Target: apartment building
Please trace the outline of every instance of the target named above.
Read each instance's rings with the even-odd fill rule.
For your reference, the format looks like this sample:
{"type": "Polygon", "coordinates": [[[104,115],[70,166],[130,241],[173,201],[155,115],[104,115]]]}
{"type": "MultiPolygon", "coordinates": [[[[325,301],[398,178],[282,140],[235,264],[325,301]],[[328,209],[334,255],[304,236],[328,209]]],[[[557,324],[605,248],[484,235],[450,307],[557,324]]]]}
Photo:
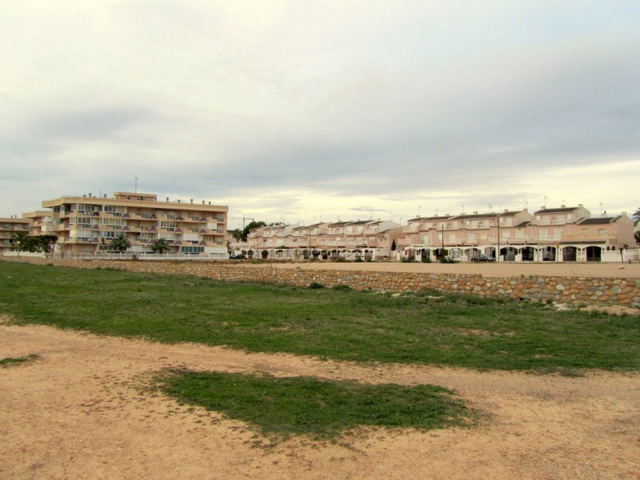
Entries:
{"type": "Polygon", "coordinates": [[[590,212],[581,205],[576,207],[542,208],[531,215],[527,210],[481,213],[416,218],[409,220],[403,231],[403,235],[398,241],[400,258],[420,260],[436,260],[444,256],[461,261],[470,261],[484,256],[503,261],[620,261],[619,251],[633,244],[633,223],[626,214],[613,217],[592,218],[590,212]]]}
{"type": "Polygon", "coordinates": [[[5,251],[9,251],[15,249],[15,236],[18,234],[23,234],[28,235],[30,230],[30,221],[29,219],[13,217],[5,218],[7,217],[0,217],[0,254],[5,251]]]}
{"type": "Polygon", "coordinates": [[[152,243],[158,239],[164,239],[170,245],[171,253],[226,255],[225,235],[227,224],[228,206],[213,205],[209,202],[195,203],[192,199],[188,202],[172,201],[167,197],[165,201],[159,201],[156,194],[123,192],[115,192],[112,197],[87,195],[77,196],[67,196],[42,202],[42,206],[51,210],[51,233],[58,235],[58,246],[63,253],[93,253],[110,250],[110,242],[120,234],[124,234],[131,244],[129,251],[136,253],[150,252],[152,243]]]}
{"type": "Polygon", "coordinates": [[[38,211],[30,212],[21,214],[23,218],[28,220],[30,224],[29,233],[30,236],[50,235],[54,235],[52,224],[52,212],[49,210],[40,210],[38,211]]]}

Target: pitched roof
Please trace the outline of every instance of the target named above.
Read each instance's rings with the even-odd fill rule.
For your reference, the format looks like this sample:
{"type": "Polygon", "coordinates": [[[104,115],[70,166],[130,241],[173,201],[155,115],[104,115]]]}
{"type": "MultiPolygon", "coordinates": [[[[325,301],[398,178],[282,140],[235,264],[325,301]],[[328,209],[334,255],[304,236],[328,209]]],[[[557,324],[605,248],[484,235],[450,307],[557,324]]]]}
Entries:
{"type": "Polygon", "coordinates": [[[535,214],[552,213],[565,213],[574,211],[581,207],[562,207],[560,208],[544,208],[535,212],[533,213],[535,214]]]}
{"type": "Polygon", "coordinates": [[[598,225],[609,224],[615,222],[621,216],[616,216],[618,217],[613,217],[587,218],[578,222],[581,225],[598,225]]]}

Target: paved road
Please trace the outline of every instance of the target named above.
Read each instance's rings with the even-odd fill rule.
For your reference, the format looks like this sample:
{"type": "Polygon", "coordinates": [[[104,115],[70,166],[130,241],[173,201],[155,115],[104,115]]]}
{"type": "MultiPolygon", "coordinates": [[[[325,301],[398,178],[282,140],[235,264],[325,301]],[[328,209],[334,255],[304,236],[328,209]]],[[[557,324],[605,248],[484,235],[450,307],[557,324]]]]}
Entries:
{"type": "Polygon", "coordinates": [[[270,264],[278,268],[332,269],[366,271],[410,272],[480,274],[487,277],[508,277],[524,275],[547,276],[599,277],[620,278],[640,278],[640,263],[627,264],[617,263],[520,263],[508,262],[495,264],[491,263],[462,263],[452,264],[430,263],[364,262],[360,263],[350,262],[341,263],[331,262],[314,262],[310,263],[296,263],[270,264]]]}

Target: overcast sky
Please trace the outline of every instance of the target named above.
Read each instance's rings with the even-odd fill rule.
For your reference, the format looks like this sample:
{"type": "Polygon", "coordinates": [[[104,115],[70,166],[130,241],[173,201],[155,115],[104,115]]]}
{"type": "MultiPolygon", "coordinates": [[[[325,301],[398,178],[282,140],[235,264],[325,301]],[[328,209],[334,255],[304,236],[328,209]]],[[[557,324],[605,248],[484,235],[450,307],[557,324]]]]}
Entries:
{"type": "Polygon", "coordinates": [[[640,6],[639,0],[458,0],[228,0],[91,0],[8,0],[0,10],[0,216],[18,215],[41,208],[41,201],[66,195],[101,194],[135,190],[169,198],[229,205],[232,228],[243,217],[290,223],[383,218],[403,223],[414,216],[450,213],[582,204],[594,214],[631,212],[640,206],[637,187],[640,170],[640,6]]]}

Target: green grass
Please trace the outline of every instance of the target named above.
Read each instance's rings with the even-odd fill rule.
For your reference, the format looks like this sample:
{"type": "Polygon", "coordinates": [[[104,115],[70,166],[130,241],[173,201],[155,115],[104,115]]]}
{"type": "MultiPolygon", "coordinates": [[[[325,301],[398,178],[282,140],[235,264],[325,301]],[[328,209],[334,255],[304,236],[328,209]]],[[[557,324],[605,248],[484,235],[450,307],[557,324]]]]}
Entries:
{"type": "Polygon", "coordinates": [[[196,405],[222,413],[229,418],[243,421],[258,428],[261,434],[268,437],[286,438],[292,435],[307,435],[316,439],[335,438],[362,426],[396,428],[412,428],[424,430],[474,424],[474,414],[448,391],[440,387],[423,385],[409,387],[389,384],[381,385],[365,385],[352,382],[329,382],[307,377],[281,378],[240,374],[197,372],[173,370],[158,376],[157,384],[162,392],[188,404],[196,405]]]}
{"type": "Polygon", "coordinates": [[[0,367],[5,368],[11,366],[18,365],[23,363],[32,361],[40,357],[36,354],[32,354],[27,356],[21,357],[8,357],[0,360],[0,367]]]}
{"type": "Polygon", "coordinates": [[[545,305],[468,296],[444,295],[434,298],[433,293],[397,296],[341,289],[320,288],[314,289],[266,284],[228,283],[193,277],[140,274],[115,270],[89,270],[0,262],[0,313],[10,314],[16,323],[38,323],[126,337],[142,337],[161,342],[194,342],[212,345],[225,345],[250,351],[283,352],[362,362],[390,362],[445,365],[479,369],[529,370],[544,372],[575,372],[585,369],[638,370],[640,366],[640,316],[553,310],[545,305]]]}

